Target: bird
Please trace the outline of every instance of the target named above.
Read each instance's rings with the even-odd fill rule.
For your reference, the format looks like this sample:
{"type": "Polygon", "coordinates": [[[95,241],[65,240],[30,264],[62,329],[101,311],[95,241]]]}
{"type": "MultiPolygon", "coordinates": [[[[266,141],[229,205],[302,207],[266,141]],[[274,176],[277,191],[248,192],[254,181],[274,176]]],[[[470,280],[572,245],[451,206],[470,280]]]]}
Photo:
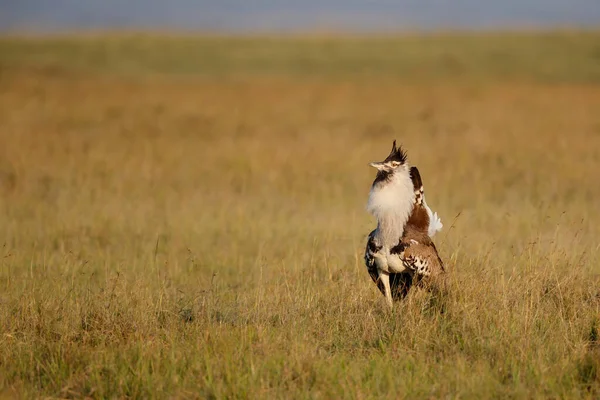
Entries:
{"type": "Polygon", "coordinates": [[[392,149],[384,161],[369,163],[378,170],[371,188],[367,205],[367,211],[377,218],[377,228],[369,234],[365,251],[364,259],[370,276],[386,299],[389,306],[393,308],[393,301],[404,298],[413,283],[413,279],[438,273],[443,266],[431,238],[443,225],[437,213],[433,213],[425,201],[424,190],[418,168],[409,166],[406,153],[401,146],[397,147],[394,139],[392,149]]]}

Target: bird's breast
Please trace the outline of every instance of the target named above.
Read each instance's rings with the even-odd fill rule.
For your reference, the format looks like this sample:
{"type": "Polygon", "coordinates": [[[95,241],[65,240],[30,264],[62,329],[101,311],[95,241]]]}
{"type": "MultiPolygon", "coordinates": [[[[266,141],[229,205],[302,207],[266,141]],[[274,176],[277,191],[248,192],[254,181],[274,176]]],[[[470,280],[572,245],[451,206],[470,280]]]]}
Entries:
{"type": "Polygon", "coordinates": [[[391,254],[388,248],[384,247],[378,252],[374,256],[375,264],[379,270],[389,273],[401,273],[407,270],[402,260],[398,254],[391,254]]]}

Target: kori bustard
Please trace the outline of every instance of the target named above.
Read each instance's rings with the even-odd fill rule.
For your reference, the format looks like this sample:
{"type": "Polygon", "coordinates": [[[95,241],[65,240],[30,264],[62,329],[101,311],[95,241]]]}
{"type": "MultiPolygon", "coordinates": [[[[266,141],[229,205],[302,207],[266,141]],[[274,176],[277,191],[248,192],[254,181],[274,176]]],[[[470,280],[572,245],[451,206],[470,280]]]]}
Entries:
{"type": "Polygon", "coordinates": [[[424,277],[437,276],[444,271],[443,264],[431,239],[443,226],[437,214],[432,212],[425,200],[424,189],[418,168],[409,166],[406,153],[394,142],[391,152],[384,161],[370,163],[378,171],[371,188],[367,209],[377,220],[377,228],[370,233],[365,251],[365,262],[370,276],[391,306],[394,300],[400,300],[407,294],[414,281],[424,277]]]}

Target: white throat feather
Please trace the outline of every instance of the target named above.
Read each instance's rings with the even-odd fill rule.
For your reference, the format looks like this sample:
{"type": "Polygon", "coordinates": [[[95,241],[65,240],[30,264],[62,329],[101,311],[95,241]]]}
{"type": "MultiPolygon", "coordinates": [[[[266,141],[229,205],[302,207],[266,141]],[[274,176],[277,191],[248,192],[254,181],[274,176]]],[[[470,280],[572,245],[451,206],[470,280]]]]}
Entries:
{"type": "Polygon", "coordinates": [[[398,171],[391,175],[388,180],[381,182],[374,183],[371,189],[367,205],[367,211],[373,215],[377,220],[378,224],[375,235],[379,240],[382,245],[391,247],[397,244],[403,233],[404,227],[409,218],[413,208],[415,197],[413,185],[408,169],[402,171],[398,171]]]}

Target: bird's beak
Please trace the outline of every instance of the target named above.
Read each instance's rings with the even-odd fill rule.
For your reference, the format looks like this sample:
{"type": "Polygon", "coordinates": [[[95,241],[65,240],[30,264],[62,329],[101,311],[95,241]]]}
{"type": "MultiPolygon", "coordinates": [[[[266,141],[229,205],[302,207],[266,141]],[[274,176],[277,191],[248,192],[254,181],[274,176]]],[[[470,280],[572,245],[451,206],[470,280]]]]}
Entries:
{"type": "Polygon", "coordinates": [[[384,169],[385,166],[383,162],[372,162],[368,164],[380,171],[384,169]]]}

